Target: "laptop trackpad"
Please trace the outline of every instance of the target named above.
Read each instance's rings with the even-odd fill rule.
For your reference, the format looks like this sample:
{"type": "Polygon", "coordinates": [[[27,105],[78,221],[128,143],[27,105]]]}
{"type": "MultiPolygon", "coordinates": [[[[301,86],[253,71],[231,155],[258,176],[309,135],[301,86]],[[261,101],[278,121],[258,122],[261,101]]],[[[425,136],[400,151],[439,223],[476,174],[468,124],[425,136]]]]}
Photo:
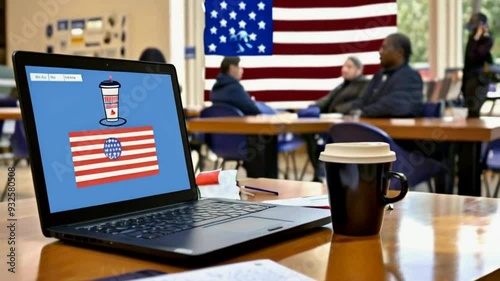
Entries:
{"type": "Polygon", "coordinates": [[[211,226],[210,227],[212,231],[215,227],[217,231],[224,231],[240,233],[241,232],[246,232],[261,231],[266,230],[270,232],[281,229],[285,223],[285,221],[276,220],[256,217],[245,217],[240,219],[239,219],[211,226]]]}

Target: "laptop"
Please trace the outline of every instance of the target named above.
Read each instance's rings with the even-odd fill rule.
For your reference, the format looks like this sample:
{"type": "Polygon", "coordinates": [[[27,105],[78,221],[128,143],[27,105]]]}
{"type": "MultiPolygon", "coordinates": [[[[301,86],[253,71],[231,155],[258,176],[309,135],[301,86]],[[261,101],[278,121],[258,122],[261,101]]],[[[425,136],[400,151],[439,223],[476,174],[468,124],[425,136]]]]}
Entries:
{"type": "Polygon", "coordinates": [[[211,262],[247,251],[261,245],[279,242],[287,237],[330,223],[331,219],[329,210],[285,206],[225,199],[198,199],[197,190],[176,71],[173,65],[132,61],[17,51],[12,55],[24,126],[28,144],[35,192],[42,232],[47,237],[105,248],[181,262],[186,265],[211,262]]]}

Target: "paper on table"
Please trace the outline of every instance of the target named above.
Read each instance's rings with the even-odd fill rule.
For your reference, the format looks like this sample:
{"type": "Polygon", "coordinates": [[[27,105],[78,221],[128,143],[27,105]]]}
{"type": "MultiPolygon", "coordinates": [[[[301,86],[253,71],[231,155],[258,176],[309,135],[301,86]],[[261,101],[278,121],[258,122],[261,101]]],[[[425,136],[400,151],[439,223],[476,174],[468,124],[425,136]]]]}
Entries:
{"type": "Polygon", "coordinates": [[[278,205],[299,206],[307,207],[324,208],[329,209],[330,207],[328,196],[329,195],[321,195],[317,196],[310,196],[295,198],[288,199],[270,200],[264,201],[262,202],[269,203],[278,205]]]}
{"type": "Polygon", "coordinates": [[[200,193],[201,198],[218,198],[237,199],[241,199],[239,194],[240,190],[236,184],[237,170],[216,170],[214,171],[209,171],[200,173],[196,178],[196,182],[199,187],[200,193]]]}
{"type": "Polygon", "coordinates": [[[312,281],[314,280],[300,273],[279,264],[271,260],[263,259],[264,260],[259,260],[236,263],[226,265],[209,267],[209,268],[195,270],[152,277],[137,279],[135,281],[192,281],[196,280],[211,281],[241,281],[245,280],[260,281],[266,281],[270,280],[277,281],[286,281],[290,280],[297,281],[312,281]]]}

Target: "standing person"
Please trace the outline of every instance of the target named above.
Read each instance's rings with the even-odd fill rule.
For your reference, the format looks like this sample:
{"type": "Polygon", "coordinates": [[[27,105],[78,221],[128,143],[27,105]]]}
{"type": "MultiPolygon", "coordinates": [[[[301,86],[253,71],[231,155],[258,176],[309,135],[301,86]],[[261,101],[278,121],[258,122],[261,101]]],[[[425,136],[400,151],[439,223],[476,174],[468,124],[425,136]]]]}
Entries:
{"type": "Polygon", "coordinates": [[[465,104],[468,109],[468,117],[479,117],[481,108],[486,98],[490,81],[483,73],[484,63],[493,63],[493,59],[491,54],[491,50],[493,45],[493,39],[489,32],[487,24],[488,20],[485,14],[477,13],[472,15],[466,27],[470,33],[466,47],[465,53],[463,75],[461,91],[463,95],[465,104]]]}

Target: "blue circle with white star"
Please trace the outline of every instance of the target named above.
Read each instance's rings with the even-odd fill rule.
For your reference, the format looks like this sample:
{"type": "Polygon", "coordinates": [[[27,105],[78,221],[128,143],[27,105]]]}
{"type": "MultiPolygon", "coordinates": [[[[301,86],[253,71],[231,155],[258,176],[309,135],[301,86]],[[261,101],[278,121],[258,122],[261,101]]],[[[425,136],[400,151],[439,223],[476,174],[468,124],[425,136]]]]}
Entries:
{"type": "Polygon", "coordinates": [[[122,147],[120,141],[117,139],[112,137],[107,139],[106,140],[104,144],[104,152],[105,156],[111,160],[113,160],[118,159],[121,155],[122,151],[122,147]]]}

